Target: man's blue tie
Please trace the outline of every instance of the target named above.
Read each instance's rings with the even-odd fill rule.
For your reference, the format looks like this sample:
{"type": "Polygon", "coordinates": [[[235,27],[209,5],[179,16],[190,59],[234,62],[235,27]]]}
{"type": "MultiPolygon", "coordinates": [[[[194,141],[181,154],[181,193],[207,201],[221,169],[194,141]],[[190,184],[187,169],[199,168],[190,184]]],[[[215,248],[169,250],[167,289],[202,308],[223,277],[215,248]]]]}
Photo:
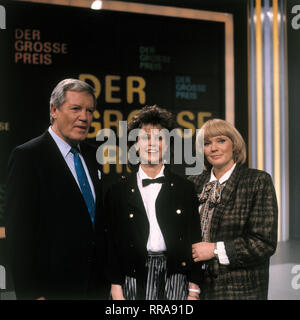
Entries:
{"type": "Polygon", "coordinates": [[[94,199],[88,179],[85,172],[82,162],[79,156],[79,150],[76,148],[71,148],[71,152],[73,153],[74,157],[74,163],[77,176],[82,194],[86,203],[93,225],[94,224],[95,210],[95,203],[94,199]]]}

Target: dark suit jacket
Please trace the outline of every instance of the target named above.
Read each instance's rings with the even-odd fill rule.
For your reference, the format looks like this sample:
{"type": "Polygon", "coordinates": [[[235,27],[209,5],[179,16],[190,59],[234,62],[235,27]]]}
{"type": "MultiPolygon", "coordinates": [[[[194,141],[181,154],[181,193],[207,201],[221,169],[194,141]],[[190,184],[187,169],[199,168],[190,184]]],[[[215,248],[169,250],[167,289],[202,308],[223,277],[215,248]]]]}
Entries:
{"type": "MultiPolygon", "coordinates": [[[[230,262],[228,266],[220,265],[216,259],[209,260],[204,283],[201,288],[203,299],[267,299],[269,274],[269,258],[275,252],[277,244],[277,204],[275,192],[270,175],[265,172],[254,169],[250,169],[243,165],[237,165],[222,191],[221,202],[214,211],[211,223],[210,236],[211,242],[224,241],[226,252],[230,262]]],[[[210,180],[210,172],[204,171],[201,175],[189,177],[195,183],[197,193],[201,194],[204,184],[210,180]]]]}
{"type": "MultiPolygon", "coordinates": [[[[82,143],[80,147],[94,185],[96,197],[95,231],[94,231],[84,199],[73,176],[53,139],[47,131],[44,134],[18,147],[13,151],[9,161],[6,204],[6,226],[8,251],[17,298],[25,298],[34,299],[40,296],[47,298],[85,298],[96,263],[95,252],[97,247],[99,252],[104,252],[104,248],[99,248],[103,243],[103,227],[101,215],[103,203],[101,182],[98,177],[99,168],[95,158],[96,151],[86,144],[82,143]]],[[[98,256],[98,262],[103,258],[98,256]]]]}
{"type": "MultiPolygon", "coordinates": [[[[110,247],[109,251],[110,257],[110,282],[116,284],[123,284],[126,275],[132,277],[139,279],[144,279],[146,272],[145,266],[147,255],[147,244],[149,233],[149,224],[142,198],[137,185],[137,181],[136,172],[127,177],[123,177],[120,182],[114,185],[109,189],[105,198],[105,211],[108,215],[108,231],[110,247]]],[[[156,211],[157,219],[165,241],[167,249],[167,270],[169,274],[178,273],[188,274],[191,281],[198,282],[200,264],[193,263],[191,255],[191,249],[192,243],[198,242],[201,238],[199,214],[197,210],[198,204],[193,184],[187,180],[165,169],[166,182],[162,186],[156,201],[156,211]],[[190,272],[196,269],[195,273],[190,272]]]]}

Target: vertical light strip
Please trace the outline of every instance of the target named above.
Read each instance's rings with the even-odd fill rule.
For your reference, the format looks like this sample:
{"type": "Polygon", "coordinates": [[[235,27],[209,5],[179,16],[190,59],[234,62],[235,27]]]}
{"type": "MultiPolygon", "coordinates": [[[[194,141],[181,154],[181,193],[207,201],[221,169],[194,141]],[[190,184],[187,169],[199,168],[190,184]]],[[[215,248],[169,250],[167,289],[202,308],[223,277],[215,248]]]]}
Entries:
{"type": "Polygon", "coordinates": [[[289,237],[289,180],[288,157],[288,133],[287,135],[288,121],[287,80],[286,42],[285,23],[284,0],[250,0],[250,51],[250,91],[251,96],[250,100],[249,121],[252,159],[251,166],[266,171],[272,176],[277,196],[279,213],[278,220],[278,241],[286,241],[289,237]]]}
{"type": "Polygon", "coordinates": [[[261,16],[261,0],[256,0],[256,88],[257,100],[256,104],[257,104],[256,108],[257,112],[257,168],[263,170],[264,161],[263,146],[263,132],[264,134],[263,127],[263,94],[262,71],[262,39],[261,16]]]}
{"type": "Polygon", "coordinates": [[[281,126],[280,117],[280,97],[279,74],[279,43],[278,20],[278,0],[273,0],[273,56],[273,84],[274,88],[273,92],[274,116],[274,170],[274,184],[277,196],[279,212],[278,221],[278,233],[281,239],[281,171],[280,142],[280,124],[281,126]]]}
{"type": "Polygon", "coordinates": [[[249,66],[250,74],[249,72],[250,77],[249,84],[250,82],[249,99],[250,100],[249,107],[250,107],[249,114],[249,166],[255,168],[257,167],[257,153],[256,144],[257,138],[256,115],[256,83],[255,79],[256,71],[256,26],[255,21],[257,18],[255,15],[254,4],[254,0],[250,0],[250,10],[249,8],[250,16],[250,22],[249,20],[250,28],[250,42],[249,46],[250,50],[250,68],[249,66]]]}
{"type": "Polygon", "coordinates": [[[280,96],[281,114],[280,118],[281,122],[281,208],[282,224],[281,228],[282,238],[283,241],[287,241],[289,238],[289,162],[288,129],[288,119],[287,82],[287,78],[286,41],[285,43],[286,35],[286,24],[285,17],[286,17],[284,4],[287,3],[283,0],[279,0],[280,2],[279,9],[280,17],[281,17],[279,30],[280,48],[279,56],[280,62],[280,69],[279,73],[280,77],[280,96]]]}
{"type": "Polygon", "coordinates": [[[232,72],[225,72],[225,100],[226,120],[235,125],[235,112],[232,112],[232,108],[227,107],[235,105],[234,94],[230,94],[235,91],[234,84],[234,43],[233,38],[234,40],[234,35],[233,20],[232,23],[225,23],[225,70],[232,70],[232,72]]]}
{"type": "Polygon", "coordinates": [[[271,8],[270,7],[270,0],[264,0],[263,29],[263,68],[264,72],[263,77],[263,85],[264,107],[263,105],[264,113],[264,170],[273,176],[273,157],[269,155],[273,155],[273,77],[272,58],[273,57],[272,52],[272,21],[273,21],[271,8]]]}

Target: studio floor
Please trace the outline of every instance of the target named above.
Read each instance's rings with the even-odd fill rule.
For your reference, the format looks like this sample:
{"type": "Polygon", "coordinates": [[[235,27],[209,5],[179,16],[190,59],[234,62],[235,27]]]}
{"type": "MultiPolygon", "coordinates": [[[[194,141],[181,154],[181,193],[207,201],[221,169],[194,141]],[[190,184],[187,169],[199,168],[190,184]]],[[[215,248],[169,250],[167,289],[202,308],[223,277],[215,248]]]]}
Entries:
{"type": "MultiPolygon", "coordinates": [[[[269,300],[300,300],[300,240],[291,240],[286,242],[279,242],[275,254],[271,258],[270,270],[269,293],[269,300]]],[[[15,300],[16,298],[14,292],[0,291],[0,300],[15,300]]]]}
{"type": "Polygon", "coordinates": [[[269,289],[269,300],[300,300],[300,240],[291,240],[286,242],[279,242],[275,254],[271,258],[270,272],[269,289]]]}

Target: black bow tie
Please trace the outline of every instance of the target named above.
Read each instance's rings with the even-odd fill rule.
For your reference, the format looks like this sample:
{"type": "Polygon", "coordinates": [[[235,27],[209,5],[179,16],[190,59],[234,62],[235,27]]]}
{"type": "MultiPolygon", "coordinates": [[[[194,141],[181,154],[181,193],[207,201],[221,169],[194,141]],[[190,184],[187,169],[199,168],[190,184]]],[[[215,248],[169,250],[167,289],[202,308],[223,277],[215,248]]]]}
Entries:
{"type": "Polygon", "coordinates": [[[165,177],[163,176],[160,177],[155,179],[143,179],[142,182],[143,187],[147,186],[153,183],[164,183],[165,181],[165,177]]]}

